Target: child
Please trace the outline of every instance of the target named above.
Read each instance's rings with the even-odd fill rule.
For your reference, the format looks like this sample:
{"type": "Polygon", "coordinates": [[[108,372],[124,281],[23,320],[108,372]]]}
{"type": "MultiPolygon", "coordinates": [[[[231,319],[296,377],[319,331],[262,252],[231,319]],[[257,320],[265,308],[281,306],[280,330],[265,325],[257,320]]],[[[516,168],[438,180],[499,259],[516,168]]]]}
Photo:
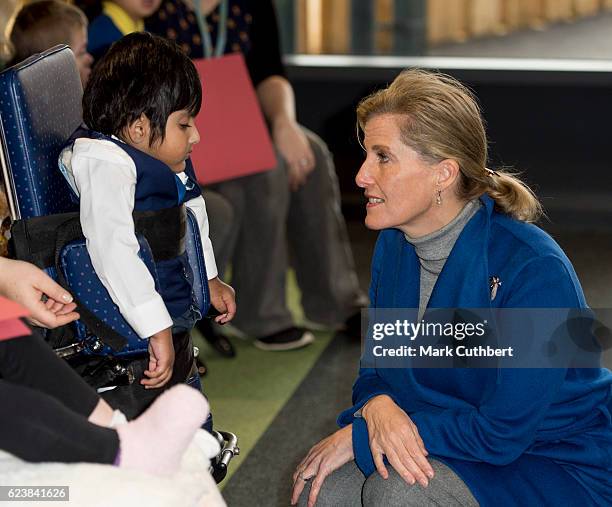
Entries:
{"type": "Polygon", "coordinates": [[[191,286],[187,272],[190,268],[183,256],[156,263],[160,293],[155,290],[153,278],[137,254],[139,248],[131,212],[169,208],[183,203],[196,214],[202,240],[212,305],[222,314],[216,317],[218,323],[230,322],[236,309],[233,289],[218,279],[213,249],[208,235],[209,227],[205,205],[188,156],[200,137],[193,121],[201,106],[201,84],[194,66],[175,44],[146,33],[133,33],[116,42],[95,68],[84,93],[83,112],[85,122],[91,130],[78,129],[60,157],[71,185],[80,197],[80,219],[93,267],[123,316],[141,338],[149,338],[149,366],[141,383],[146,388],[154,388],[185,380],[172,375],[174,358],[173,335],[179,364],[179,354],[191,361],[189,334],[197,317],[191,309],[191,286]]]}
{"type": "Polygon", "coordinates": [[[36,53],[39,53],[58,44],[66,44],[70,46],[74,54],[82,83],[84,87],[89,77],[93,60],[91,55],[87,51],[87,19],[81,10],[60,0],[44,0],[26,5],[18,12],[10,34],[10,39],[14,52],[14,56],[11,64],[17,63],[36,53]]]}
{"type": "Polygon", "coordinates": [[[92,20],[89,30],[89,44],[88,49],[96,61],[104,55],[113,42],[130,33],[144,31],[144,19],[154,13],[160,6],[162,0],[113,0],[102,2],[102,12],[92,20]]]}

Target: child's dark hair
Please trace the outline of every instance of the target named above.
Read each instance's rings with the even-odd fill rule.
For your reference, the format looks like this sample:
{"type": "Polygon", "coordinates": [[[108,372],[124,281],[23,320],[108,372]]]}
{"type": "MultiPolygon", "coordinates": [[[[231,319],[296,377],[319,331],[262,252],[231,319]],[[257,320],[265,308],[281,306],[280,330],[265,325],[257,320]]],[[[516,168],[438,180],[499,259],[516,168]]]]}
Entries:
{"type": "Polygon", "coordinates": [[[115,42],[95,67],[85,89],[83,99],[83,118],[88,127],[104,134],[122,137],[124,129],[143,114],[149,119],[151,127],[150,145],[159,139],[164,140],[166,123],[171,113],[181,110],[186,110],[193,116],[197,115],[201,107],[202,93],[200,80],[194,65],[175,43],[151,34],[139,32],[130,34],[115,42]]]}
{"type": "Polygon", "coordinates": [[[43,0],[22,6],[16,17],[10,35],[10,39],[14,50],[13,63],[19,62],[34,54],[45,50],[59,44],[70,44],[73,31],[80,28],[86,28],[88,24],[87,19],[81,10],[74,6],[59,0],[43,0]]]}

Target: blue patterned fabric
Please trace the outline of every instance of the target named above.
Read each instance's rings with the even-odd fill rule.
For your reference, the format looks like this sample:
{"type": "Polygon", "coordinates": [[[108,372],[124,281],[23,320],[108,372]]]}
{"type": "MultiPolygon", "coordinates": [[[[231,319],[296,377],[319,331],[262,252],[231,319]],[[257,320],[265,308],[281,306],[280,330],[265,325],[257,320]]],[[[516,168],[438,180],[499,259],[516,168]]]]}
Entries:
{"type": "MultiPolygon", "coordinates": [[[[81,321],[77,321],[76,326],[77,338],[86,344],[86,353],[95,354],[125,356],[148,351],[148,340],[140,338],[122,316],[118,308],[111,299],[109,294],[97,276],[91,264],[91,260],[84,240],[78,240],[70,243],[64,247],[60,256],[61,267],[71,288],[73,293],[83,305],[90,309],[98,318],[118,333],[127,338],[128,343],[124,349],[115,353],[107,345],[101,350],[98,338],[90,335],[81,321]]],[[[138,239],[140,247],[139,255],[154,277],[156,289],[159,289],[159,282],[157,278],[151,250],[145,238],[138,234],[138,239]]]]}
{"type": "Polygon", "coordinates": [[[82,87],[72,52],[64,45],[34,56],[0,73],[0,121],[2,129],[2,139],[9,180],[13,183],[9,186],[21,218],[27,218],[77,210],[77,206],[71,201],[68,185],[56,169],[58,155],[66,140],[82,120],[81,103],[82,87]]]}

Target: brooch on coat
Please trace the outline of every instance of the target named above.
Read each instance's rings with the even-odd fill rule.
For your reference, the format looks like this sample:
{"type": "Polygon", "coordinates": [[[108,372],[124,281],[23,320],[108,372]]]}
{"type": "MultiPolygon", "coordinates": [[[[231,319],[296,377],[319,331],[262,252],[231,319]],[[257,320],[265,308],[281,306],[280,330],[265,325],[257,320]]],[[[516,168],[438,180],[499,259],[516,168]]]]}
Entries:
{"type": "Polygon", "coordinates": [[[489,278],[490,292],[490,298],[492,302],[495,298],[497,294],[498,288],[503,284],[498,276],[492,276],[489,278]]]}

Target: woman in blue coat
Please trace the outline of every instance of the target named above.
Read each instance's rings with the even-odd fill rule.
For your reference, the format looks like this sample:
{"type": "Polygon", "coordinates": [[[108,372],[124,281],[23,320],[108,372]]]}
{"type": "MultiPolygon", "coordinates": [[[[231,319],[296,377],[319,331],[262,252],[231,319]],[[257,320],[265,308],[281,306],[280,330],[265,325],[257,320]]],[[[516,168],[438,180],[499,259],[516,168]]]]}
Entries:
{"type": "MultiPolygon", "coordinates": [[[[295,471],[292,503],[303,505],[403,505],[612,505],[612,374],[604,368],[451,368],[447,369],[362,367],[353,389],[353,406],[339,416],[341,429],[313,447],[295,471]]],[[[373,308],[418,308],[419,321],[426,308],[586,308],[585,298],[571,263],[553,239],[533,224],[542,211],[533,193],[512,174],[486,169],[487,141],[478,105],[469,90],[448,76],[411,69],[402,73],[390,86],[361,101],[356,114],[363,133],[366,158],[355,179],[367,198],[366,226],[381,231],[374,253],[370,297],[373,308]]],[[[546,336],[529,337],[544,344],[546,336]]]]}

